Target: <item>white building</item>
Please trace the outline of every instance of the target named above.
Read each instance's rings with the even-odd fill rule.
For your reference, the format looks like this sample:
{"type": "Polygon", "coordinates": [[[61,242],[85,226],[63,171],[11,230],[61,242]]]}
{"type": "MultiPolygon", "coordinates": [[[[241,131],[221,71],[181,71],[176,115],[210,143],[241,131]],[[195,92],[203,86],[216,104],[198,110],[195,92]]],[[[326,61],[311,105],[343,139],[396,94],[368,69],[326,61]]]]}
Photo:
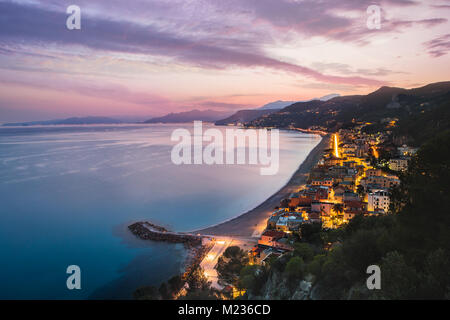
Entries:
{"type": "Polygon", "coordinates": [[[382,190],[371,193],[369,193],[368,198],[368,211],[370,212],[384,210],[382,211],[387,212],[389,211],[390,201],[389,193],[385,190],[382,190]]]}
{"type": "Polygon", "coordinates": [[[410,146],[404,145],[402,147],[398,147],[397,149],[399,154],[402,156],[411,156],[417,153],[418,148],[408,147],[410,146]]]}
{"type": "Polygon", "coordinates": [[[391,170],[398,171],[403,171],[407,169],[408,167],[408,159],[404,158],[398,158],[396,159],[390,159],[389,163],[389,167],[391,170]]]}

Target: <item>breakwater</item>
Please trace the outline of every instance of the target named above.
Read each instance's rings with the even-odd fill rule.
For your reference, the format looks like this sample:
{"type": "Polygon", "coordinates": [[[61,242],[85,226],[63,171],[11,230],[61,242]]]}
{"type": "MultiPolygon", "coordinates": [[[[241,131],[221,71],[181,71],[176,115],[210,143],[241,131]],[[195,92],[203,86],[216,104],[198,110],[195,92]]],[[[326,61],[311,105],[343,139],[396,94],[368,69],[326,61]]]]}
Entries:
{"type": "Polygon", "coordinates": [[[161,241],[175,243],[182,243],[188,247],[194,247],[202,245],[202,236],[197,236],[197,235],[172,232],[162,227],[153,224],[149,222],[137,222],[128,226],[128,229],[136,236],[144,240],[161,241]]]}

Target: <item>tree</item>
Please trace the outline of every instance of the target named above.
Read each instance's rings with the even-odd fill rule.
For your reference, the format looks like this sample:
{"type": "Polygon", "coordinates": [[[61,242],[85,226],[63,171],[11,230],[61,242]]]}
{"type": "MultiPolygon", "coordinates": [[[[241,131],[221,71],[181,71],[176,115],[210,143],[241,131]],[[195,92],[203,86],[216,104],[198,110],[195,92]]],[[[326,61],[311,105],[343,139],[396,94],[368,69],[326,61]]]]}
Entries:
{"type": "Polygon", "coordinates": [[[180,291],[184,284],[184,283],[180,275],[176,275],[168,280],[168,284],[172,293],[176,293],[176,292],[180,291]]]}
{"type": "Polygon", "coordinates": [[[322,272],[322,267],[324,263],[326,260],[326,255],[324,254],[320,254],[315,256],[314,256],[313,260],[308,264],[307,269],[308,272],[316,276],[317,277],[321,276],[322,272]]]}
{"type": "Polygon", "coordinates": [[[259,266],[255,265],[248,265],[242,269],[239,277],[238,288],[245,289],[250,292],[256,295],[259,293],[265,282],[267,278],[267,274],[265,270],[259,266]]]}
{"type": "Polygon", "coordinates": [[[430,299],[441,299],[450,293],[450,278],[449,274],[450,266],[450,260],[448,252],[446,252],[440,248],[428,254],[425,264],[424,272],[421,283],[421,295],[430,299]]]}
{"type": "Polygon", "coordinates": [[[419,278],[416,270],[405,262],[403,255],[402,255],[395,251],[387,254],[385,258],[382,259],[381,270],[381,289],[380,293],[384,299],[410,299],[415,297],[419,282],[419,278]]]}
{"type": "Polygon", "coordinates": [[[293,256],[289,261],[286,266],[285,273],[287,276],[289,280],[300,279],[302,278],[305,269],[305,265],[303,259],[297,256],[293,256]]]}
{"type": "Polygon", "coordinates": [[[169,291],[167,284],[164,281],[160,286],[158,290],[162,298],[162,299],[167,300],[171,298],[172,296],[170,292],[169,291]]]}
{"type": "Polygon", "coordinates": [[[227,248],[224,253],[223,256],[230,259],[241,260],[245,259],[247,256],[246,252],[243,250],[238,246],[231,246],[227,248]]]}
{"type": "Polygon", "coordinates": [[[157,288],[153,286],[144,286],[135,290],[133,294],[134,299],[139,300],[157,300],[161,299],[161,297],[157,288]]]}
{"type": "Polygon", "coordinates": [[[294,253],[293,251],[294,256],[298,256],[304,260],[306,262],[311,260],[314,256],[314,252],[310,245],[306,243],[295,243],[294,246],[294,253]]]}
{"type": "Polygon", "coordinates": [[[312,243],[322,243],[320,235],[322,228],[322,227],[321,223],[314,222],[316,223],[308,224],[303,224],[301,227],[301,231],[302,239],[307,242],[312,243]]]}
{"type": "Polygon", "coordinates": [[[248,264],[249,258],[246,252],[237,246],[229,246],[225,251],[221,257],[219,257],[217,265],[215,267],[221,280],[231,284],[236,282],[243,267],[248,264]]]}
{"type": "Polygon", "coordinates": [[[189,291],[196,290],[204,290],[209,288],[210,284],[207,279],[204,273],[204,270],[199,266],[195,268],[188,274],[186,281],[187,282],[189,287],[189,291]]]}

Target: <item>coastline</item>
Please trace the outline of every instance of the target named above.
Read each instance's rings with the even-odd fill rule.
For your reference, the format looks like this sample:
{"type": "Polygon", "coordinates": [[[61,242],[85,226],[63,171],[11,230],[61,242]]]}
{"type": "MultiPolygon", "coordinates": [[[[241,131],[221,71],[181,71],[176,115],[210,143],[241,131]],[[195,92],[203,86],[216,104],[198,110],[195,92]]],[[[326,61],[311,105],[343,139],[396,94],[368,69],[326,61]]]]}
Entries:
{"type": "Polygon", "coordinates": [[[279,190],[258,206],[236,217],[213,226],[191,232],[194,233],[204,235],[229,236],[248,237],[259,236],[258,230],[262,231],[265,227],[268,219],[276,206],[279,206],[281,200],[287,197],[296,190],[299,185],[306,183],[307,178],[310,171],[317,163],[320,160],[323,150],[329,147],[330,135],[324,135],[322,139],[311,151],[287,183],[279,190]]]}

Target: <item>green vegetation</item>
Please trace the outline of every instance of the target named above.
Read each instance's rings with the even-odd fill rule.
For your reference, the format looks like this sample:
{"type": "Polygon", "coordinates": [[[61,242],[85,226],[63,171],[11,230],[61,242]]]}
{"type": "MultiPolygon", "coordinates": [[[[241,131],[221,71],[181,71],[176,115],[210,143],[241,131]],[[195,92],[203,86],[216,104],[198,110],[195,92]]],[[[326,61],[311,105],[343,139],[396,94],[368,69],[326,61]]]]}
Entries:
{"type": "Polygon", "coordinates": [[[225,251],[221,257],[219,257],[216,267],[217,272],[220,280],[225,283],[232,284],[236,284],[242,269],[248,264],[249,260],[247,253],[243,250],[236,246],[229,246],[225,251]]]}
{"type": "Polygon", "coordinates": [[[144,286],[137,289],[135,291],[133,294],[134,299],[141,300],[153,300],[168,299],[172,299],[176,293],[180,291],[184,284],[181,278],[182,277],[178,275],[169,279],[167,283],[163,282],[159,288],[152,286],[144,286]]]}
{"type": "Polygon", "coordinates": [[[184,295],[180,295],[179,299],[196,300],[204,300],[217,299],[221,296],[216,290],[212,289],[201,267],[196,267],[187,276],[185,281],[178,275],[171,278],[166,282],[162,283],[159,288],[152,286],[144,286],[137,289],[133,294],[133,298],[139,300],[170,300],[176,298],[180,292],[185,290],[184,295]],[[184,290],[185,283],[187,285],[184,290]]]}

